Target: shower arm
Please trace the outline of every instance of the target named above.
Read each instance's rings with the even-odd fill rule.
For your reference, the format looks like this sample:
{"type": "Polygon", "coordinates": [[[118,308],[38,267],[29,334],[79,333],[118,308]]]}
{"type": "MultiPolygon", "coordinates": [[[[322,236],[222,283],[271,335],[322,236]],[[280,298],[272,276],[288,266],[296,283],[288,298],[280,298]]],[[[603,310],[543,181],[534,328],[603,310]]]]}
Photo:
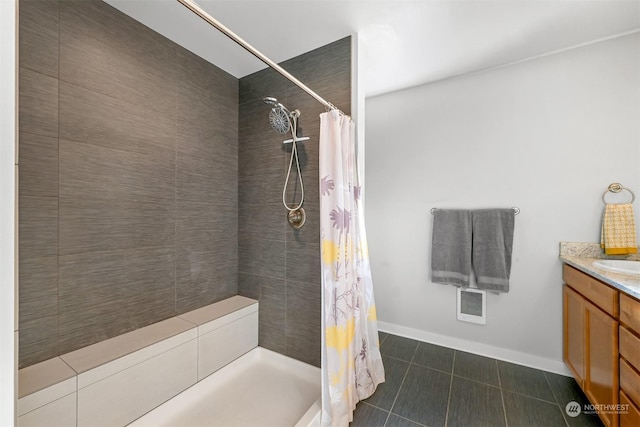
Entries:
{"type": "Polygon", "coordinates": [[[336,110],[340,111],[335,105],[327,101],[279,65],[271,60],[210,15],[192,0],[177,0],[177,1],[214,27],[250,53],[283,76],[326,107],[331,110],[336,110]]]}

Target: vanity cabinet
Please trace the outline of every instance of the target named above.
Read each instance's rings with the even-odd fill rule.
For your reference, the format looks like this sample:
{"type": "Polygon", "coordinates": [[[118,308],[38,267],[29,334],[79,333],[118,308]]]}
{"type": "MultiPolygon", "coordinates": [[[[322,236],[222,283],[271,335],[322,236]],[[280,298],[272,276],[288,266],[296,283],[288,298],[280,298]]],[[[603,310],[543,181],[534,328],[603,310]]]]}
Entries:
{"type": "MultiPolygon", "coordinates": [[[[568,265],[564,265],[563,276],[565,282],[563,319],[564,333],[564,360],[592,404],[597,405],[617,405],[619,401],[619,373],[618,318],[619,314],[618,291],[590,276],[568,265]]],[[[600,411],[599,415],[604,424],[609,427],[617,427],[619,421],[618,414],[613,411],[600,411]]]]}

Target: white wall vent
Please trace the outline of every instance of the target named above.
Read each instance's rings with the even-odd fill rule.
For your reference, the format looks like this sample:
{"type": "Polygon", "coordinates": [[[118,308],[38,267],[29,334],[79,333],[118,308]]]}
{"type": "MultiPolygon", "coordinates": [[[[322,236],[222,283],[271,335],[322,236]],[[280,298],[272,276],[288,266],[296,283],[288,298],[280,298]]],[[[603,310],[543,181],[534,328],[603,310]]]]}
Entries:
{"type": "Polygon", "coordinates": [[[486,324],[486,291],[469,288],[463,288],[457,287],[457,308],[456,315],[458,320],[463,321],[480,324],[486,324]]]}

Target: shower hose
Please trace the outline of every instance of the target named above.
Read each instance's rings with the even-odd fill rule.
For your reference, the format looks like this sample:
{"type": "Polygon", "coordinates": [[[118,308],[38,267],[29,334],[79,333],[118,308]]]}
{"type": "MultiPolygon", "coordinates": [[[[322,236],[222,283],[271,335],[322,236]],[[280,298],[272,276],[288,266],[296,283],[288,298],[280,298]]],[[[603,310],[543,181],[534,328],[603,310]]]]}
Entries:
{"type": "Polygon", "coordinates": [[[294,111],[290,120],[292,136],[292,150],[290,160],[282,194],[282,200],[285,207],[290,212],[298,210],[302,207],[304,200],[304,187],[303,180],[300,169],[300,164],[297,149],[297,120],[298,112],[294,111]],[[294,207],[289,207],[286,201],[286,192],[291,173],[294,158],[295,156],[296,167],[301,187],[301,201],[294,207]]]}

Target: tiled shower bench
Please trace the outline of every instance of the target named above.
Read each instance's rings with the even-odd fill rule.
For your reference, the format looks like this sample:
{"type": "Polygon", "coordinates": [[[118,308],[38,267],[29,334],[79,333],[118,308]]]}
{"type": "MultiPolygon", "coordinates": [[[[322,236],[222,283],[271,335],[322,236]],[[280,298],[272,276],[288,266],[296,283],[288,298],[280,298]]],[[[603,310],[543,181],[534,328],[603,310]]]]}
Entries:
{"type": "Polygon", "coordinates": [[[241,296],[234,296],[227,299],[45,361],[19,370],[18,427],[50,425],[105,427],[124,426],[178,394],[258,345],[258,301],[241,296]]]}

